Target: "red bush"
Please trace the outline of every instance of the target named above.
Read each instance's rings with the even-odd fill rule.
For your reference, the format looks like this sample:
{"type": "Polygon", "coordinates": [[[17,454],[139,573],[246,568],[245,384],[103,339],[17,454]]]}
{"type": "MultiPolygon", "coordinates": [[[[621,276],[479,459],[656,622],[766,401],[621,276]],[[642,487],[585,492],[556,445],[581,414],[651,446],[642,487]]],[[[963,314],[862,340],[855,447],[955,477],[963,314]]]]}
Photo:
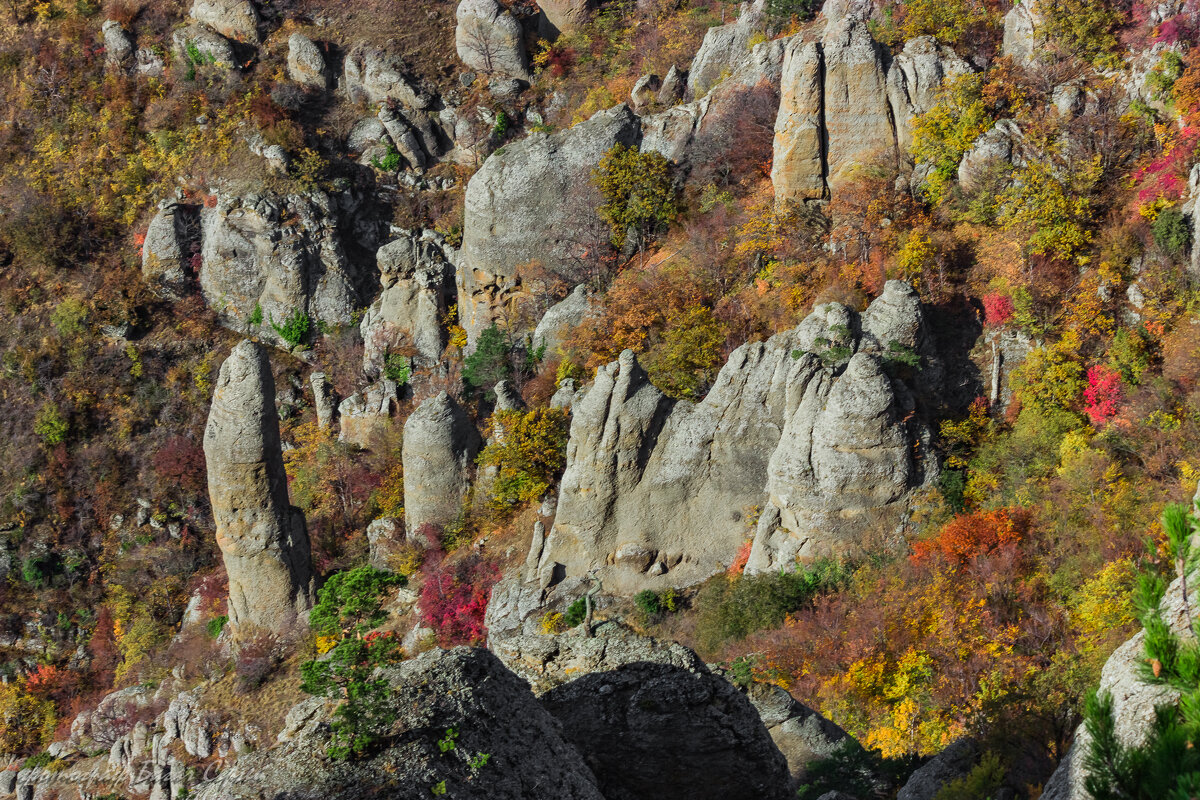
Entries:
{"type": "Polygon", "coordinates": [[[186,436],[176,435],[167,440],[163,447],[154,455],[152,461],[155,472],[160,479],[166,483],[176,486],[188,496],[202,495],[206,488],[206,464],[203,449],[195,442],[186,436]]]}
{"type": "Polygon", "coordinates": [[[423,570],[424,580],[420,597],[421,622],[436,632],[439,645],[446,647],[461,644],[476,644],[482,642],[487,634],[484,617],[492,588],[499,578],[497,566],[474,555],[451,565],[444,559],[429,557],[423,570]]]}
{"type": "Polygon", "coordinates": [[[938,534],[931,539],[915,543],[913,558],[918,563],[936,555],[960,564],[964,564],[976,557],[990,553],[1008,545],[1014,545],[1020,542],[1027,526],[1025,515],[1020,510],[1000,509],[999,510],[961,514],[942,527],[938,534]]]}
{"type": "Polygon", "coordinates": [[[1118,370],[1102,365],[1094,365],[1087,371],[1088,385],[1084,392],[1085,412],[1094,426],[1101,427],[1115,416],[1123,397],[1123,383],[1121,374],[1118,370]]]}
{"type": "Polygon", "coordinates": [[[1005,324],[1011,319],[1014,313],[1014,304],[1012,298],[1006,295],[993,293],[984,296],[982,300],[985,314],[985,324],[989,327],[997,327],[1005,324]]]}

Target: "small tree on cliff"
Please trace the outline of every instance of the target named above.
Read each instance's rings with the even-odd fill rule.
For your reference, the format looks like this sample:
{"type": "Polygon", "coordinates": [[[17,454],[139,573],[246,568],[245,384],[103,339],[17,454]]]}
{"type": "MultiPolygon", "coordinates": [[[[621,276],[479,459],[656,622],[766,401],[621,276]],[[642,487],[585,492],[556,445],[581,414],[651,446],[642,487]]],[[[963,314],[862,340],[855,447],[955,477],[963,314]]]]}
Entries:
{"type": "Polygon", "coordinates": [[[602,203],[598,210],[599,214],[610,226],[612,246],[620,249],[625,247],[630,233],[637,235],[639,248],[644,245],[646,239],[660,227],[670,224],[678,216],[677,194],[668,160],[657,152],[644,152],[618,143],[606,153],[593,173],[593,178],[602,195],[602,203]]]}

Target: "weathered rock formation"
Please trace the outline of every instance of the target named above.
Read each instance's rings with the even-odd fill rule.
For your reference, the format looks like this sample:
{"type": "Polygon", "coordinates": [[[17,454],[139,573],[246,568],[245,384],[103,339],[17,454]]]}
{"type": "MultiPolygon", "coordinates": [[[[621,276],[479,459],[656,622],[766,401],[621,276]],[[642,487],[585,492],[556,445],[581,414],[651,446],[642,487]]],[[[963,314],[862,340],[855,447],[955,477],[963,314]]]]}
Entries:
{"type": "Polygon", "coordinates": [[[849,178],[857,167],[878,159],[899,165],[906,156],[911,140],[911,118],[931,109],[942,82],[971,68],[951,50],[928,36],[913,38],[894,60],[872,37],[864,20],[855,15],[830,19],[819,42],[798,35],[788,40],[784,59],[780,111],[776,120],[772,179],[778,200],[794,202],[826,197],[833,186],[849,178]]]}
{"type": "Polygon", "coordinates": [[[259,41],[258,33],[259,15],[253,4],[248,0],[195,0],[190,11],[190,16],[198,22],[211,28],[224,37],[238,41],[255,43],[259,41]]]}
{"type": "Polygon", "coordinates": [[[308,535],[302,513],[290,505],[279,436],[279,424],[274,401],[274,384],[265,348],[245,340],[235,347],[220,369],[204,438],[210,499],[229,584],[228,614],[232,625],[283,631],[303,617],[311,606],[313,588],[308,535]]]}
{"type": "Polygon", "coordinates": [[[587,22],[597,7],[597,0],[542,0],[538,4],[543,13],[546,25],[542,26],[544,35],[552,39],[560,33],[570,31],[587,22]]]}
{"type": "Polygon", "coordinates": [[[470,180],[466,193],[463,246],[457,277],[459,319],[471,342],[494,321],[503,320],[508,303],[521,292],[516,269],[535,260],[552,269],[585,257],[608,240],[608,228],[597,217],[598,197],[589,176],[602,157],[614,144],[637,145],[639,138],[639,119],[624,105],[619,105],[567,130],[551,135],[536,133],[493,154],[470,180]]]}
{"type": "Polygon", "coordinates": [[[1019,148],[1023,138],[1020,129],[1014,121],[1009,119],[1002,119],[975,141],[960,161],[957,172],[958,181],[963,191],[970,192],[985,186],[985,181],[993,170],[1009,167],[1023,162],[1019,148]]]}
{"type": "Polygon", "coordinates": [[[391,101],[412,109],[427,109],[433,103],[433,99],[410,74],[403,61],[398,55],[364,43],[357,43],[346,55],[343,66],[342,89],[350,100],[355,102],[364,101],[372,105],[391,101]]]}
{"type": "Polygon", "coordinates": [[[407,530],[415,533],[422,524],[447,525],[459,517],[470,486],[470,473],[481,445],[478,431],[463,409],[447,393],[443,392],[421,404],[407,419],[404,428],[402,455],[405,483],[405,510],[407,530]]]}
{"type": "Polygon", "coordinates": [[[199,216],[196,207],[184,205],[171,199],[160,203],[158,211],[148,226],[142,252],[142,269],[144,280],[169,299],[180,299],[193,284],[192,251],[199,248],[199,216]]]}
{"type": "Polygon", "coordinates": [[[135,46],[131,37],[118,21],[110,19],[105,21],[102,28],[106,65],[110,68],[121,68],[126,66],[134,56],[135,46]]]}
{"type": "Polygon", "coordinates": [[[548,309],[534,330],[532,341],[535,348],[545,348],[545,358],[551,358],[560,353],[567,336],[583,322],[592,309],[592,299],[586,285],[580,284],[566,298],[548,309]]]}
{"type": "Polygon", "coordinates": [[[197,22],[178,29],[173,33],[172,38],[176,57],[180,63],[194,62],[197,56],[201,63],[192,65],[211,64],[229,70],[235,69],[238,63],[231,42],[206,25],[197,22]]]}
{"type": "Polygon", "coordinates": [[[484,800],[526,800],[530,798],[560,798],[564,800],[604,800],[580,752],[564,740],[556,720],[541,706],[525,684],[486,650],[460,648],[449,651],[431,651],[380,674],[394,687],[389,699],[398,713],[381,751],[366,760],[329,761],[321,757],[326,744],[325,712],[318,702],[305,708],[306,716],[317,716],[313,724],[301,724],[274,748],[242,756],[213,781],[195,788],[193,796],[201,800],[237,800],[266,797],[349,800],[381,794],[400,800],[427,800],[435,786],[444,785],[448,797],[484,800]],[[437,746],[451,728],[457,732],[454,750],[445,753],[437,746]],[[476,772],[468,764],[481,754],[488,754],[487,763],[476,772]]]}
{"type": "Polygon", "coordinates": [[[320,49],[312,40],[300,33],[294,33],[288,40],[287,70],[290,79],[300,84],[320,90],[328,89],[331,76],[324,57],[320,49]]]}
{"type": "Polygon", "coordinates": [[[793,783],[802,783],[810,763],[830,757],[849,736],[841,728],[795,699],[786,691],[778,686],[755,683],[748,689],[748,695],[773,741],[785,757],[793,783]]]}
{"type": "Polygon", "coordinates": [[[298,314],[307,317],[311,326],[321,322],[334,327],[349,323],[354,312],[360,307],[365,272],[347,254],[340,227],[352,227],[357,241],[366,245],[376,234],[374,225],[353,226],[360,221],[360,202],[349,192],[333,196],[318,192],[284,198],[274,196],[218,194],[215,205],[201,209],[201,266],[198,281],[206,301],[228,328],[246,331],[254,318],[260,320],[256,334],[275,343],[283,341],[271,325],[283,325],[298,314]]]}
{"type": "MultiPolygon", "coordinates": [[[[914,400],[907,382],[889,376],[889,359],[900,352],[918,355],[932,376],[940,369],[926,335],[919,300],[908,285],[890,281],[885,292],[862,317],[836,304],[822,307],[797,328],[735,350],[703,402],[673,402],[650,384],[632,351],[599,371],[592,385],[575,404],[556,518],[539,560],[539,575],[582,576],[596,570],[613,592],[635,591],[650,585],[683,585],[699,581],[728,565],[743,541],[752,534],[746,517],[762,508],[751,562],[756,570],[783,568],[797,559],[854,550],[865,533],[892,534],[906,519],[908,493],[931,479],[937,469],[927,451],[928,430],[909,419],[914,400]]],[[[920,374],[910,377],[914,389],[925,383],[920,374]]]]}
{"type": "Polygon", "coordinates": [[[1004,28],[1002,48],[1002,54],[1011,57],[1017,64],[1027,67],[1034,66],[1044,51],[1047,36],[1041,29],[1043,25],[1038,0],[1027,0],[1014,5],[1004,18],[1004,28]]]}
{"type": "Polygon", "coordinates": [[[765,12],[766,0],[752,0],[742,4],[738,19],[728,24],[709,28],[688,72],[686,96],[689,100],[701,98],[723,79],[743,69],[751,55],[751,42],[757,34],[764,34],[767,22],[765,12]]]}
{"type": "Polygon", "coordinates": [[[654,662],[634,662],[607,672],[590,673],[543,694],[542,704],[561,725],[564,737],[583,753],[605,798],[673,800],[773,800],[787,797],[787,765],[748,698],[729,683],[701,666],[690,668],[654,662]]]}
{"type": "Polygon", "coordinates": [[[454,296],[454,268],[452,262],[455,253],[433,232],[407,232],[377,250],[376,256],[382,293],[364,314],[360,327],[364,343],[364,370],[369,374],[378,374],[389,351],[398,351],[412,347],[417,365],[428,366],[439,362],[447,341],[444,319],[454,296]]]}
{"type": "Polygon", "coordinates": [[[455,45],[459,58],[468,68],[489,74],[498,73],[523,80],[531,80],[525,49],[521,25],[508,10],[494,0],[461,0],[456,13],[455,45]]]}

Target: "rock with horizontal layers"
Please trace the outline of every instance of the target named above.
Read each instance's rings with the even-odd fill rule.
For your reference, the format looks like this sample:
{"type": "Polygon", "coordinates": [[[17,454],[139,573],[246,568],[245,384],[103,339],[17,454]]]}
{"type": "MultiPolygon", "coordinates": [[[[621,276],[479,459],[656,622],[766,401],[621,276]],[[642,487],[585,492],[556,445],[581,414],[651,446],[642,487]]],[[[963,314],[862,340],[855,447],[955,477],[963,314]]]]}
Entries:
{"type": "Polygon", "coordinates": [[[356,262],[347,256],[342,230],[365,222],[357,246],[375,234],[375,228],[363,214],[358,199],[348,193],[336,196],[315,192],[286,198],[270,195],[217,193],[215,204],[201,209],[201,265],[198,282],[206,301],[226,327],[245,332],[258,320],[254,333],[267,341],[292,346],[274,326],[282,327],[290,320],[306,317],[311,334],[319,322],[332,327],[347,325],[360,307],[364,275],[356,262]]]}
{"type": "Polygon", "coordinates": [[[329,87],[331,75],[321,50],[310,38],[298,32],[289,37],[288,44],[287,69],[289,78],[299,84],[323,91],[329,87]]]}
{"type": "Polygon", "coordinates": [[[477,429],[464,410],[444,391],[425,401],[410,415],[405,424],[402,451],[402,460],[404,472],[405,518],[407,530],[416,534],[424,523],[442,527],[455,521],[462,511],[470,483],[470,472],[482,444],[477,429]]]}
{"type": "Polygon", "coordinates": [[[209,490],[218,540],[229,582],[228,612],[231,625],[282,632],[305,617],[312,604],[313,582],[309,542],[303,514],[290,505],[279,434],[279,422],[274,403],[275,389],[266,350],[257,344],[246,340],[236,345],[220,369],[204,437],[209,490]]]}
{"type": "Polygon", "coordinates": [[[520,24],[504,6],[494,0],[461,0],[456,13],[455,47],[459,58],[468,68],[487,74],[497,73],[528,81],[532,79],[525,50],[523,32],[520,24]]]}
{"type": "Polygon", "coordinates": [[[641,137],[639,119],[624,105],[619,105],[571,128],[554,134],[535,133],[492,154],[471,178],[466,191],[462,254],[457,273],[459,318],[472,347],[479,333],[497,320],[503,320],[510,302],[521,293],[516,269],[535,261],[551,267],[580,258],[607,243],[610,231],[597,215],[599,197],[590,176],[605,153],[616,144],[635,146],[641,137]]]}
{"type": "Polygon", "coordinates": [[[190,11],[191,18],[211,28],[224,37],[242,42],[255,43],[259,41],[258,33],[259,15],[251,0],[195,0],[190,11]]]}
{"type": "Polygon", "coordinates": [[[432,232],[408,231],[379,249],[376,258],[382,292],[364,314],[360,326],[364,347],[364,371],[373,375],[379,374],[388,351],[416,350],[413,361],[416,366],[431,366],[439,362],[448,339],[443,322],[454,297],[454,268],[451,260],[456,252],[432,232]]]}
{"type": "Polygon", "coordinates": [[[192,246],[199,247],[199,214],[195,207],[181,204],[173,200],[166,200],[159,204],[159,209],[148,226],[142,251],[142,271],[144,280],[166,298],[174,300],[181,299],[193,285],[192,246]]]}
{"type": "Polygon", "coordinates": [[[299,717],[307,718],[289,738],[272,748],[244,755],[223,769],[214,780],[196,786],[191,796],[201,800],[245,800],[282,796],[299,800],[356,800],[363,797],[384,796],[398,800],[428,800],[435,787],[444,787],[447,796],[467,800],[528,800],[533,797],[560,800],[604,800],[580,751],[564,740],[558,723],[539,703],[525,683],[485,649],[458,648],[450,651],[433,650],[378,673],[393,687],[388,697],[398,716],[369,757],[335,761],[323,757],[328,743],[329,709],[310,704],[299,717]],[[456,733],[452,751],[438,745],[451,729],[456,733]],[[489,758],[475,770],[469,764],[484,754],[489,758]]]}
{"type": "Polygon", "coordinates": [[[561,723],[564,737],[583,753],[605,798],[654,798],[660,800],[781,800],[789,796],[787,765],[748,698],[728,682],[701,665],[680,665],[642,661],[622,665],[610,671],[588,674],[546,692],[540,699],[551,715],[561,723]]]}
{"type": "Polygon", "coordinates": [[[686,98],[698,99],[704,96],[724,78],[740,70],[751,54],[753,37],[764,34],[767,22],[765,10],[766,0],[754,0],[742,4],[738,19],[730,23],[709,28],[688,71],[686,98]]]}
{"type": "Polygon", "coordinates": [[[600,574],[608,592],[629,595],[643,588],[688,585],[727,567],[751,532],[747,517],[762,508],[749,572],[788,567],[797,556],[808,557],[858,549],[864,533],[893,534],[905,521],[910,493],[936,477],[936,461],[928,454],[929,429],[912,414],[917,397],[926,396],[920,374],[940,369],[925,332],[920,304],[910,290],[892,285],[863,316],[835,303],[819,308],[797,328],[734,350],[705,398],[697,403],[670,400],[651,384],[631,351],[599,370],[593,383],[574,401],[566,463],[555,520],[540,557],[538,574],[564,578],[600,574]],[[915,343],[903,353],[918,358],[914,376],[887,361],[892,341],[915,343]]]}

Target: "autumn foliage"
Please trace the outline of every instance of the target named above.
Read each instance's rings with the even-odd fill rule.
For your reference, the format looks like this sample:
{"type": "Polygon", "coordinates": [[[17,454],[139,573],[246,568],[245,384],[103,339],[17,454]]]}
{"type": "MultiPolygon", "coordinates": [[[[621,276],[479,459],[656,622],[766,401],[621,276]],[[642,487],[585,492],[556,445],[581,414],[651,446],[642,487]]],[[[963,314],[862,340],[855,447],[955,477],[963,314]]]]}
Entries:
{"type": "Polygon", "coordinates": [[[961,514],[942,527],[933,538],[913,543],[913,559],[920,561],[939,556],[953,563],[964,564],[977,556],[989,554],[1000,548],[1019,543],[1022,537],[1022,530],[1027,524],[1027,516],[1020,509],[997,509],[999,510],[961,514]]]}

